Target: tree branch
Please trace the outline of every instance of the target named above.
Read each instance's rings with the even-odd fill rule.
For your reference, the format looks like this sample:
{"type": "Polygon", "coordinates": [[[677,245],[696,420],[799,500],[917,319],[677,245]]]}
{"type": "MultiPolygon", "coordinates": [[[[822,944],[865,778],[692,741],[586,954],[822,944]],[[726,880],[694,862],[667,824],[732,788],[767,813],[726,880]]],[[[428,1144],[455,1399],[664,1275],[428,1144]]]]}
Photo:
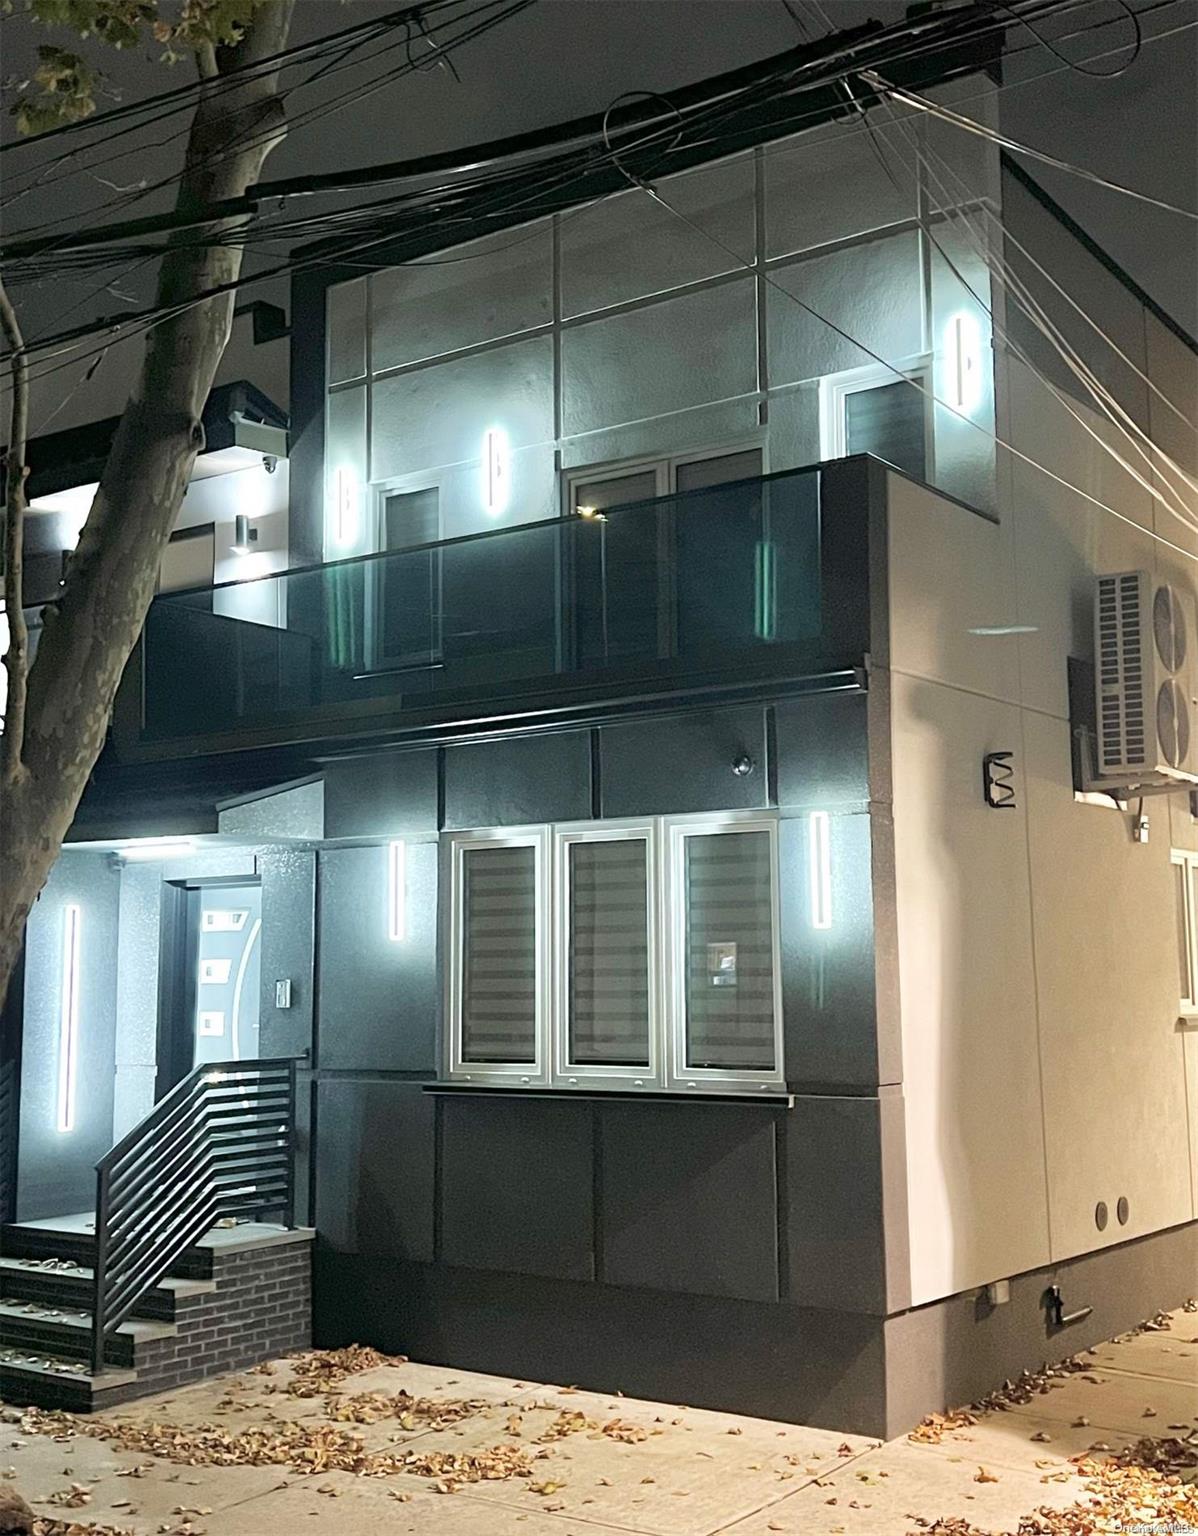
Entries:
{"type": "Polygon", "coordinates": [[[23,774],[23,748],[28,666],[28,635],[23,608],[23,539],[26,504],[25,488],[29,390],[28,383],[28,363],[20,324],[2,281],[0,281],[0,327],[11,349],[12,395],[9,445],[5,481],[4,556],[4,597],[9,639],[3,660],[8,680],[3,736],[0,740],[0,783],[9,788],[23,774]]]}

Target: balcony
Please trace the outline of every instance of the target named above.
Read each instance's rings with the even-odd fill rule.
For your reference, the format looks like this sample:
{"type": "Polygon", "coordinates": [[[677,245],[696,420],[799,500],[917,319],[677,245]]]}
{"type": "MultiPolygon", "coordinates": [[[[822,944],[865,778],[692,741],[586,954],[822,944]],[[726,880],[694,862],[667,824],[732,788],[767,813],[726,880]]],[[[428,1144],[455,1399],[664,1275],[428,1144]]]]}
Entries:
{"type": "Polygon", "coordinates": [[[123,759],[159,758],[270,743],[428,732],[516,716],[574,718],[616,702],[743,685],[858,664],[868,647],[867,551],[871,486],[871,462],[860,458],[611,508],[602,516],[547,520],[227,585],[164,595],[154,601],[118,717],[115,744],[123,759]]]}

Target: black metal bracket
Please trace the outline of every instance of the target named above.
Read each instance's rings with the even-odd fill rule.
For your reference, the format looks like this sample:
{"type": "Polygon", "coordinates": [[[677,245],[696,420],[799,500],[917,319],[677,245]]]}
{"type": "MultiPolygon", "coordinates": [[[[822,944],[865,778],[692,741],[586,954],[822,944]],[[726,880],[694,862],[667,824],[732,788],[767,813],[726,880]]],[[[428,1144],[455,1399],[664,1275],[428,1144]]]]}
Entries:
{"type": "Polygon", "coordinates": [[[1063,1294],[1059,1285],[1054,1284],[1047,1288],[1044,1299],[1049,1313],[1049,1329],[1061,1329],[1085,1320],[1092,1314],[1093,1308],[1089,1306],[1076,1309],[1068,1314],[1064,1310],[1063,1294]]]}
{"type": "Polygon", "coordinates": [[[1013,761],[1014,753],[1010,751],[994,751],[986,754],[983,759],[983,792],[987,805],[995,809],[1017,809],[1013,761]]]}

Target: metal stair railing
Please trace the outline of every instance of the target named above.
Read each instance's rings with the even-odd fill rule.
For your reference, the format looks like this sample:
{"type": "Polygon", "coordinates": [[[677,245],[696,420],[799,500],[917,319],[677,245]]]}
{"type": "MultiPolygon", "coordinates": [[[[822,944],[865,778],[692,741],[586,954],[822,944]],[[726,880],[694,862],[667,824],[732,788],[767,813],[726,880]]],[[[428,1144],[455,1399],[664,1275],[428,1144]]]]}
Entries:
{"type": "Polygon", "coordinates": [[[105,1342],[186,1250],[222,1219],[279,1216],[288,1228],[295,1225],[295,1058],[204,1063],[183,1079],[97,1163],[96,1236],[92,1338],[92,1373],[103,1370],[105,1342]]]}

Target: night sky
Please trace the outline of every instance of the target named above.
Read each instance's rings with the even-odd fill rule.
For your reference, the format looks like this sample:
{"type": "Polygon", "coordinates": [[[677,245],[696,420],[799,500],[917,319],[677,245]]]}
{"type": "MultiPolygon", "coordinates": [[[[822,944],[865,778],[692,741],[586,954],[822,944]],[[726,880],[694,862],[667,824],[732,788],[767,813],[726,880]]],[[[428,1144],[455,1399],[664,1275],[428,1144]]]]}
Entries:
{"type": "MultiPolygon", "coordinates": [[[[364,84],[386,66],[375,53],[296,99],[300,111],[339,98],[341,106],[294,134],[266,163],[268,178],[394,159],[461,146],[600,110],[623,91],[663,91],[781,51],[808,37],[873,17],[891,22],[905,11],[897,0],[759,0],[544,0],[455,54],[460,84],[443,67],[412,75],[367,95],[364,84]]],[[[1117,79],[1093,80],[1066,68],[1021,27],[1009,33],[1012,58],[1002,99],[1004,131],[1072,162],[1190,208],[1198,208],[1198,0],[1131,0],[1142,15],[1146,41],[1139,59],[1117,79]]],[[[1185,328],[1198,333],[1198,225],[1029,162],[1029,169],[1185,328]]],[[[128,153],[90,171],[33,146],[6,157],[4,197],[21,188],[33,168],[47,172],[45,182],[4,209],[9,237],[51,218],[91,223],[168,206],[165,194],[113,213],[113,189],[168,174],[180,164],[181,140],[155,147],[161,128],[121,141],[128,153]]],[[[121,408],[137,343],[111,349],[95,378],[81,385],[82,368],[62,369],[39,386],[34,397],[32,428],[70,426],[121,408]]],[[[94,299],[95,274],[67,288],[61,282],[14,291],[28,336],[149,302],[153,272],[130,273],[94,299]]],[[[1102,70],[1118,67],[1120,54],[1093,59],[1130,41],[1132,28],[1116,0],[1098,0],[1070,19],[1070,29],[1107,24],[1060,45],[1062,52],[1102,70]]],[[[292,42],[307,40],[397,8],[394,0],[298,0],[292,42]]],[[[188,77],[143,57],[97,50],[124,100],[169,88],[188,77]]],[[[250,376],[278,397],[285,393],[286,344],[250,350],[239,334],[220,376],[250,376]]],[[[36,41],[70,41],[17,17],[3,22],[4,76],[10,80],[27,68],[36,41]]],[[[285,286],[247,293],[287,303],[285,286]]]]}

